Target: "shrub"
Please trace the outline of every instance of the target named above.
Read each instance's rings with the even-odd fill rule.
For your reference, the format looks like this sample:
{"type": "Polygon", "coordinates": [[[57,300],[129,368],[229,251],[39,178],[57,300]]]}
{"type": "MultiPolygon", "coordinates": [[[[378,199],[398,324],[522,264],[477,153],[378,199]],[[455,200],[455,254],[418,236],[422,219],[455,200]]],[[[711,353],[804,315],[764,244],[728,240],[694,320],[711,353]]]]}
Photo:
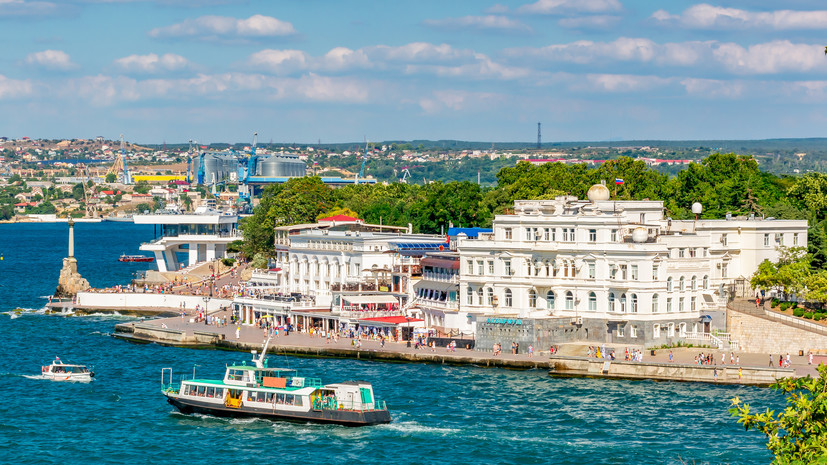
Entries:
{"type": "Polygon", "coordinates": [[[774,307],[775,307],[779,305],[779,300],[777,298],[773,298],[771,301],[771,306],[774,307]]]}
{"type": "Polygon", "coordinates": [[[813,318],[815,321],[819,321],[823,319],[824,318],[824,314],[822,313],[815,313],[813,317],[813,318]]]}
{"type": "Polygon", "coordinates": [[[807,319],[812,319],[814,315],[810,312],[806,312],[803,316],[807,319]]]}
{"type": "Polygon", "coordinates": [[[236,259],[232,258],[223,258],[221,260],[224,265],[230,267],[236,262],[236,259]]]}
{"type": "Polygon", "coordinates": [[[779,307],[781,311],[785,311],[790,308],[791,303],[789,302],[782,302],[779,307]]]}
{"type": "Polygon", "coordinates": [[[791,304],[791,308],[795,309],[798,308],[798,302],[792,302],[791,304]]]}
{"type": "Polygon", "coordinates": [[[793,312],[794,316],[798,317],[802,317],[803,316],[805,312],[803,309],[797,309],[799,308],[793,310],[793,312]]]}

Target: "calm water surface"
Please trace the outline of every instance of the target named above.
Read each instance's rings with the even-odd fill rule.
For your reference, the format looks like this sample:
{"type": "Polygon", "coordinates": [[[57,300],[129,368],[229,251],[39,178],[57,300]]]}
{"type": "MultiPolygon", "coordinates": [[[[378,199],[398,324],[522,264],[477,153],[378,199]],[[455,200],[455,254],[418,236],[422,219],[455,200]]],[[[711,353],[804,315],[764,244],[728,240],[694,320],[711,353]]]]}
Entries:
{"type": "MultiPolygon", "coordinates": [[[[394,364],[273,356],[273,361],[330,382],[358,378],[373,382],[377,397],[386,400],[394,418],[393,424],[355,429],[336,426],[299,425],[256,420],[232,420],[176,414],[159,392],[161,367],[173,367],[177,374],[192,373],[194,364],[199,375],[222,376],[225,363],[248,359],[250,354],[129,344],[110,337],[114,325],[129,318],[108,316],[68,317],[28,313],[15,319],[0,313],[0,332],[6,347],[0,354],[0,377],[5,387],[0,409],[0,463],[144,463],[167,464],[196,463],[380,463],[523,464],[768,463],[771,459],[759,434],[744,432],[725,412],[734,395],[758,405],[779,408],[783,399],[768,389],[672,383],[550,379],[543,371],[518,371],[433,365],[394,364]],[[60,383],[38,379],[39,367],[56,356],[94,365],[97,375],[92,383],[60,383]]],[[[62,257],[66,255],[66,224],[49,225],[0,225],[0,311],[40,308],[45,301],[41,297],[54,291],[62,257]]],[[[139,253],[137,245],[152,238],[152,228],[106,223],[78,225],[76,249],[81,273],[96,287],[129,282],[132,273],[143,267],[116,262],[120,253],[139,253]]]]}

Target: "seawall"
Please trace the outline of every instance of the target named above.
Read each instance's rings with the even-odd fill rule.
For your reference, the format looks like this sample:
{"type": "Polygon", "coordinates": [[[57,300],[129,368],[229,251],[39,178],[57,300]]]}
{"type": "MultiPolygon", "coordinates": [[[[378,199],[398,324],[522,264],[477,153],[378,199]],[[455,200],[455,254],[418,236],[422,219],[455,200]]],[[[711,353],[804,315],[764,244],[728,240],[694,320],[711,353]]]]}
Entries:
{"type": "Polygon", "coordinates": [[[630,380],[639,379],[666,381],[695,382],[765,386],[771,385],[779,378],[795,376],[795,370],[787,368],[769,368],[730,365],[718,366],[686,364],[616,361],[583,357],[551,356],[549,375],[559,377],[578,377],[624,379],[630,380]],[[717,380],[715,375],[717,370],[717,380]]]}

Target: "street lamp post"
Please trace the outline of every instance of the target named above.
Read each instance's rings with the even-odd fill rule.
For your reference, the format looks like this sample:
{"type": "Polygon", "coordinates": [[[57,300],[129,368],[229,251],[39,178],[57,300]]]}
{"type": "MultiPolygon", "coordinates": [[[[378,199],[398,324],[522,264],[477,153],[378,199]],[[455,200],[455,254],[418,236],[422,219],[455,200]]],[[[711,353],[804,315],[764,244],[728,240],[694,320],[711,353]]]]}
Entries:
{"type": "Polygon", "coordinates": [[[208,296],[206,296],[203,298],[205,303],[204,310],[204,317],[205,325],[209,324],[208,323],[208,303],[210,299],[210,297],[208,296]]]}

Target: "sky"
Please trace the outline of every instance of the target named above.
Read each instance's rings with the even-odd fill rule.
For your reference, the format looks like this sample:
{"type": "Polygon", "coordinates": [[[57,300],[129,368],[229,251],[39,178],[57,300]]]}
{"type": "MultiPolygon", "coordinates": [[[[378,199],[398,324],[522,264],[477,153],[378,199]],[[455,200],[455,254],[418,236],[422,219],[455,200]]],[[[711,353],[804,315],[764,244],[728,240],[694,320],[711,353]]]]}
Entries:
{"type": "Polygon", "coordinates": [[[827,136],[827,2],[812,0],[741,0],[710,3],[679,0],[177,0],[0,0],[0,136],[54,139],[103,137],[139,143],[246,142],[257,132],[259,141],[304,144],[389,140],[444,139],[492,142],[536,142],[539,121],[544,143],[582,141],[754,139],[827,136]]]}

